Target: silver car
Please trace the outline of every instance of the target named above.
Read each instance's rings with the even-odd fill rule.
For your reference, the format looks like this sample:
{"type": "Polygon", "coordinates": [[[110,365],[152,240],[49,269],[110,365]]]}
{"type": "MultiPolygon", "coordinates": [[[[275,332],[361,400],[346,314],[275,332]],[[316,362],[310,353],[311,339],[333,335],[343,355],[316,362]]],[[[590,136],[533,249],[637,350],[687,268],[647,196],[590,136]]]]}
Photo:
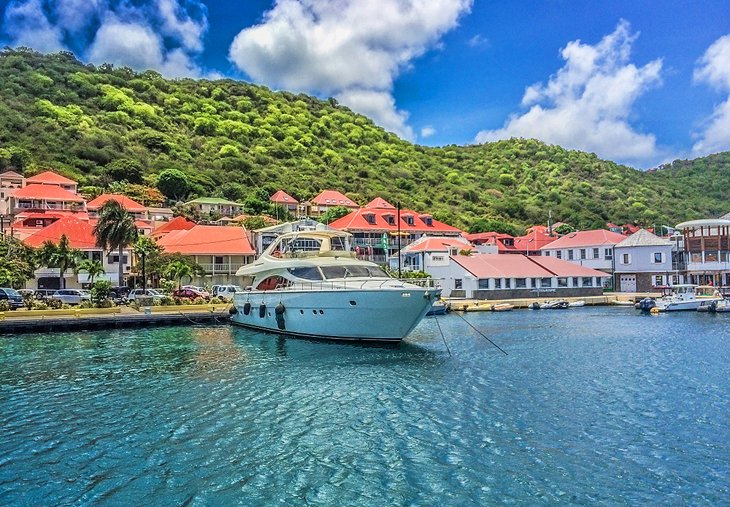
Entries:
{"type": "Polygon", "coordinates": [[[51,297],[52,299],[59,300],[64,304],[77,305],[84,301],[91,301],[91,296],[89,290],[77,289],[59,289],[51,297]]]}

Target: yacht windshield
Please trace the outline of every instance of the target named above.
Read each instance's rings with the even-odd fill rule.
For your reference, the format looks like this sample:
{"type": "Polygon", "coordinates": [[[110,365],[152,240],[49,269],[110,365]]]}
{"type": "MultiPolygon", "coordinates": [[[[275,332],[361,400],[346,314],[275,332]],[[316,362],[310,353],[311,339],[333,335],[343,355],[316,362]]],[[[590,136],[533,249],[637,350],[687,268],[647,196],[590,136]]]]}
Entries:
{"type": "Polygon", "coordinates": [[[382,269],[376,266],[368,266],[348,265],[346,266],[325,266],[321,267],[323,273],[326,279],[335,279],[359,277],[377,277],[379,278],[388,276],[382,269]]]}
{"type": "Polygon", "coordinates": [[[322,275],[317,267],[311,266],[306,266],[304,267],[294,267],[288,268],[288,272],[292,275],[299,278],[310,280],[322,280],[322,275]]]}

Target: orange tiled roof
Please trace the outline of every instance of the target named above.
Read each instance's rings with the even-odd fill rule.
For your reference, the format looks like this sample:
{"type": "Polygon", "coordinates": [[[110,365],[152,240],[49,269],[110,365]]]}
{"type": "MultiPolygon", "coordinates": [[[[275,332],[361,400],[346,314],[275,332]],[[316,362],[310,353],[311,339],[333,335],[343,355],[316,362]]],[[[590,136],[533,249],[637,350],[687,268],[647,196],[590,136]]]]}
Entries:
{"type": "Polygon", "coordinates": [[[58,243],[62,235],[66,235],[69,241],[71,248],[82,249],[96,249],[96,239],[93,233],[93,225],[88,221],[79,219],[71,215],[61,218],[46,227],[39,230],[23,240],[24,243],[32,247],[40,247],[47,239],[54,243],[58,243]]]}
{"type": "Polygon", "coordinates": [[[338,191],[330,190],[324,190],[310,202],[320,206],[342,206],[352,208],[360,207],[350,199],[338,191]]]}
{"type": "Polygon", "coordinates": [[[118,194],[102,194],[88,203],[87,205],[87,209],[92,210],[97,210],[103,206],[107,202],[111,200],[116,201],[127,211],[133,213],[146,211],[146,207],[124,195],[118,194]]]}
{"type": "Polygon", "coordinates": [[[38,199],[58,201],[85,202],[83,197],[72,193],[56,185],[48,184],[30,184],[13,192],[12,197],[16,199],[38,199]]]}
{"type": "Polygon", "coordinates": [[[270,198],[271,201],[275,203],[286,204],[298,204],[298,201],[288,194],[282,190],[280,190],[273,194],[270,198]]]}
{"type": "Polygon", "coordinates": [[[158,245],[162,246],[166,253],[178,253],[186,255],[254,255],[255,251],[251,245],[242,227],[212,226],[197,225],[189,230],[173,231],[161,237],[158,241],[158,245]]]}
{"type": "Polygon", "coordinates": [[[78,183],[75,181],[60,175],[52,171],[46,171],[37,175],[27,178],[26,181],[29,184],[33,183],[37,184],[60,185],[75,185],[78,183]]]}
{"type": "Polygon", "coordinates": [[[544,250],[570,248],[583,247],[589,247],[605,245],[614,245],[626,239],[624,235],[601,229],[597,230],[581,231],[566,234],[540,249],[544,250]]]}
{"type": "MultiPolygon", "coordinates": [[[[396,212],[392,209],[360,208],[329,224],[334,229],[350,231],[383,231],[396,232],[398,229],[396,212]],[[392,223],[386,219],[387,215],[393,218],[392,223]],[[366,215],[373,217],[371,222],[366,219],[366,215]]],[[[428,214],[420,214],[411,210],[401,210],[401,219],[400,228],[401,232],[446,233],[461,233],[459,229],[435,220],[428,214]],[[404,218],[413,217],[413,225],[408,224],[404,218]],[[430,225],[427,224],[426,219],[430,219],[430,225]]]]}
{"type": "Polygon", "coordinates": [[[164,223],[158,227],[153,231],[152,236],[160,236],[168,233],[174,231],[183,230],[187,230],[191,229],[195,227],[196,223],[191,221],[186,218],[182,216],[178,216],[169,221],[164,223]]]}
{"type": "Polygon", "coordinates": [[[513,240],[513,236],[504,233],[490,232],[483,232],[481,233],[464,234],[463,236],[470,242],[478,245],[482,244],[493,245],[497,246],[499,253],[517,253],[513,244],[507,245],[502,241],[506,239],[513,240]]]}

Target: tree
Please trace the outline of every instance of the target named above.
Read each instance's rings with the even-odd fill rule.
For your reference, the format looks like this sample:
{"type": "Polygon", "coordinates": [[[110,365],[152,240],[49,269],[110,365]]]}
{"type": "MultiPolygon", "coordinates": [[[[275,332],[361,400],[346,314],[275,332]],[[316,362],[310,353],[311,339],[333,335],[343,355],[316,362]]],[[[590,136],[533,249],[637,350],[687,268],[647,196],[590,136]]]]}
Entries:
{"type": "Polygon", "coordinates": [[[66,288],[64,274],[69,269],[75,269],[78,264],[81,260],[82,254],[80,250],[71,248],[68,239],[65,234],[61,236],[58,245],[48,240],[43,243],[38,252],[38,258],[41,264],[51,268],[59,268],[59,288],[66,288]]]}
{"type": "Polygon", "coordinates": [[[158,190],[167,197],[176,201],[184,199],[189,194],[191,187],[191,185],[185,173],[177,169],[168,169],[161,172],[158,177],[157,186],[158,190]]]}
{"type": "Polygon", "coordinates": [[[99,209],[99,219],[93,230],[96,240],[96,245],[109,251],[117,249],[119,258],[118,279],[118,286],[123,286],[123,249],[137,239],[137,231],[134,219],[131,214],[126,211],[119,202],[113,200],[109,200],[99,209]]]}
{"type": "Polygon", "coordinates": [[[82,271],[85,271],[89,276],[89,284],[93,285],[95,277],[106,273],[101,262],[93,260],[88,259],[84,259],[75,267],[74,272],[77,274],[82,271]]]}
{"type": "Polygon", "coordinates": [[[190,277],[192,281],[193,268],[188,264],[184,262],[180,261],[174,261],[168,265],[165,272],[165,276],[178,281],[178,288],[181,288],[182,278],[186,277],[190,277]]]}
{"type": "Polygon", "coordinates": [[[139,236],[134,244],[133,249],[134,253],[141,262],[142,288],[147,289],[147,273],[146,269],[150,261],[154,263],[154,257],[159,257],[162,251],[162,247],[157,244],[154,239],[147,236],[139,236]]]}
{"type": "Polygon", "coordinates": [[[346,207],[342,206],[337,206],[328,209],[323,213],[319,219],[322,223],[328,224],[336,220],[349,214],[352,210],[346,207]]]}
{"type": "Polygon", "coordinates": [[[10,287],[22,287],[27,279],[33,278],[35,269],[37,264],[33,249],[25,245],[15,238],[8,236],[0,235],[0,285],[10,287]]]}

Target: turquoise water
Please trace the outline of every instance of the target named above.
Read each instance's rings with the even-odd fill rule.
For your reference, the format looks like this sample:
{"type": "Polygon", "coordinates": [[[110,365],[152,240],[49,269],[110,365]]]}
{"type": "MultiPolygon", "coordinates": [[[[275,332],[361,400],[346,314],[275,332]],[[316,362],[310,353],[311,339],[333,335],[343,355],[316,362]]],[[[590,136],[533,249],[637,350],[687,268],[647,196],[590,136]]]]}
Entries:
{"type": "Polygon", "coordinates": [[[401,346],[379,347],[289,339],[223,326],[0,337],[0,505],[484,505],[488,504],[727,505],[730,501],[730,315],[676,314],[641,316],[626,308],[584,308],[571,310],[470,314],[463,316],[509,353],[505,356],[454,315],[439,318],[451,355],[440,338],[435,320],[429,317],[401,346]]]}

